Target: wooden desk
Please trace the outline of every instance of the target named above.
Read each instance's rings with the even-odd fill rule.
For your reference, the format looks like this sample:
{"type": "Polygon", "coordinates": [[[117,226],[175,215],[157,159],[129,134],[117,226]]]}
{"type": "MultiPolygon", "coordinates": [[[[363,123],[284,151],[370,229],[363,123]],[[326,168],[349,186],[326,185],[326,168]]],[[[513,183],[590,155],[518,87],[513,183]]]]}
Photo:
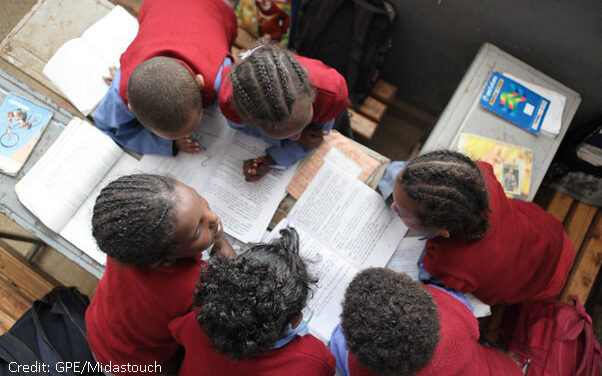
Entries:
{"type": "Polygon", "coordinates": [[[18,201],[15,191],[15,185],[23,176],[37,161],[56,139],[74,115],[52,102],[48,97],[39,93],[0,70],[0,93],[11,92],[36,102],[46,105],[54,110],[54,115],[51,121],[24,167],[16,177],[0,174],[0,212],[31,233],[97,277],[101,278],[104,268],[86,254],[44,225],[18,201]]]}
{"type": "Polygon", "coordinates": [[[581,101],[580,95],[567,87],[540,72],[489,43],[485,43],[481,48],[455,92],[423,147],[422,152],[440,149],[448,149],[457,150],[459,136],[462,131],[501,141],[506,143],[518,145],[532,149],[534,153],[533,168],[528,200],[532,200],[538,189],[581,101]],[[490,74],[494,71],[502,73],[510,73],[520,78],[546,88],[554,90],[566,96],[566,103],[563,114],[561,131],[558,136],[552,138],[542,133],[538,137],[519,128],[481,107],[478,103],[490,74]]]}

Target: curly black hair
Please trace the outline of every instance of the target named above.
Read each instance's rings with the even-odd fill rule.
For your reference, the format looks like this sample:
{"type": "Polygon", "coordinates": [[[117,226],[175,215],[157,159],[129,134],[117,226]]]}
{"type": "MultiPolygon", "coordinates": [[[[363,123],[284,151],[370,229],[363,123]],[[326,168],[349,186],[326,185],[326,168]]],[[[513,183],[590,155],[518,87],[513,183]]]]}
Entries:
{"type": "Polygon", "coordinates": [[[145,61],[136,67],[130,76],[127,87],[127,97],[132,110],[138,119],[145,127],[166,132],[175,132],[191,123],[194,115],[202,113],[202,96],[195,77],[183,64],[172,58],[168,57],[158,56],[145,61]]]}
{"type": "Polygon", "coordinates": [[[174,192],[175,180],[166,176],[146,174],[134,174],[121,177],[111,182],[103,188],[96,200],[93,212],[92,225],[92,232],[100,250],[121,263],[141,268],[173,261],[178,243],[173,238],[176,220],[173,208],[176,202],[176,196],[174,192]]]}
{"type": "Polygon", "coordinates": [[[398,181],[405,193],[420,206],[421,210],[418,217],[424,227],[444,228],[453,236],[475,239],[481,238],[489,228],[489,220],[486,213],[490,210],[488,193],[484,179],[476,164],[468,157],[458,152],[447,150],[439,150],[420,155],[409,161],[400,175],[398,181]]]}
{"type": "Polygon", "coordinates": [[[263,45],[255,47],[251,54],[234,65],[231,71],[230,76],[233,88],[233,98],[238,111],[245,122],[260,129],[281,129],[282,121],[290,116],[296,103],[306,102],[312,104],[315,96],[315,91],[304,68],[297,62],[291,53],[275,45],[263,45]]]}
{"type": "Polygon", "coordinates": [[[218,258],[205,270],[201,271],[200,283],[195,293],[194,307],[198,310],[197,320],[215,349],[233,359],[241,359],[269,351],[283,334],[287,326],[304,308],[313,285],[317,282],[308,272],[306,264],[299,254],[299,243],[297,231],[292,228],[280,230],[281,238],[272,242],[255,245],[236,258],[218,258]]]}
{"type": "Polygon", "coordinates": [[[379,374],[402,376],[414,374],[421,369],[431,360],[439,340],[439,324],[437,307],[430,295],[420,283],[413,281],[408,275],[383,268],[369,268],[356,275],[346,290],[341,319],[341,325],[350,353],[354,355],[363,366],[379,374]]]}

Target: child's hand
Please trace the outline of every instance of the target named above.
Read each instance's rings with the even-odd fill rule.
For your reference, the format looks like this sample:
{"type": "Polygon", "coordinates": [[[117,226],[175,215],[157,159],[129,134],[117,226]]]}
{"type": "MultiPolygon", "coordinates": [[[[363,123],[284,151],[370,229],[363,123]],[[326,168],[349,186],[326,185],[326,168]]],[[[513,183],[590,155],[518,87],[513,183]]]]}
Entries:
{"type": "Polygon", "coordinates": [[[298,141],[306,150],[310,150],[316,148],[322,143],[324,136],[328,135],[328,131],[323,130],[314,128],[306,127],[302,132],[301,136],[298,141]]]}
{"type": "Polygon", "coordinates": [[[223,237],[222,237],[215,241],[213,248],[210,255],[212,257],[217,256],[215,255],[230,258],[236,258],[236,253],[230,243],[223,237]]]}
{"type": "Polygon", "coordinates": [[[108,85],[112,85],[111,84],[114,78],[118,68],[114,66],[113,67],[109,67],[109,76],[103,76],[103,78],[104,82],[108,85]]]}
{"type": "Polygon", "coordinates": [[[189,136],[187,136],[182,138],[174,140],[176,146],[179,151],[181,151],[189,153],[199,153],[200,151],[200,144],[198,140],[194,140],[189,136]]]}
{"type": "Polygon", "coordinates": [[[262,177],[269,172],[271,166],[275,164],[275,161],[269,156],[259,158],[246,160],[243,164],[243,173],[245,176],[245,180],[250,182],[259,180],[262,177]]]}

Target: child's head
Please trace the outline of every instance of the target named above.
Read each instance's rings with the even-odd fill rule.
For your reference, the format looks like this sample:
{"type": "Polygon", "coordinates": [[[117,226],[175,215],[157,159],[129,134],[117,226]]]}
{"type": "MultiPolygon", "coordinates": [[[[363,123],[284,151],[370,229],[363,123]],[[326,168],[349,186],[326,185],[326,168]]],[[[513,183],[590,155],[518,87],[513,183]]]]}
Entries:
{"type": "Polygon", "coordinates": [[[130,76],[127,86],[127,96],[130,107],[141,124],[159,136],[166,139],[177,139],[189,135],[200,122],[202,111],[202,98],[201,94],[202,80],[199,76],[195,77],[183,64],[172,58],[158,56],[145,61],[136,67],[130,76]]]}
{"type": "Polygon", "coordinates": [[[439,324],[437,307],[430,295],[419,283],[412,280],[408,275],[383,268],[369,268],[356,275],[346,290],[341,319],[341,326],[350,352],[365,367],[378,374],[402,376],[414,374],[425,366],[432,358],[439,340],[439,324]]]}
{"type": "Polygon", "coordinates": [[[439,150],[420,155],[410,160],[396,179],[393,192],[395,201],[392,207],[400,216],[403,222],[410,228],[433,233],[445,237],[454,236],[474,239],[482,237],[486,232],[489,226],[489,221],[486,213],[490,210],[487,189],[482,175],[475,163],[469,158],[460,153],[447,150],[439,150]]]}
{"type": "Polygon", "coordinates": [[[315,95],[315,91],[306,72],[289,52],[273,45],[260,45],[251,50],[246,57],[233,66],[230,75],[233,88],[233,96],[236,107],[243,121],[268,136],[277,139],[298,139],[304,127],[310,124],[313,114],[313,102],[315,95]]]}
{"type": "Polygon", "coordinates": [[[120,177],[103,188],[95,203],[92,222],[93,235],[101,251],[122,263],[142,268],[166,265],[180,258],[195,256],[207,248],[222,236],[222,226],[218,217],[209,207],[207,202],[194,189],[171,178],[159,175],[138,174],[120,177]]]}
{"type": "Polygon", "coordinates": [[[206,269],[201,272],[200,284],[195,295],[195,306],[199,311],[197,319],[215,349],[233,359],[240,359],[269,351],[285,332],[290,323],[294,329],[299,323],[312,286],[316,281],[310,276],[306,264],[300,256],[298,236],[294,228],[280,230],[281,238],[270,243],[257,244],[236,258],[219,258],[206,269]]]}

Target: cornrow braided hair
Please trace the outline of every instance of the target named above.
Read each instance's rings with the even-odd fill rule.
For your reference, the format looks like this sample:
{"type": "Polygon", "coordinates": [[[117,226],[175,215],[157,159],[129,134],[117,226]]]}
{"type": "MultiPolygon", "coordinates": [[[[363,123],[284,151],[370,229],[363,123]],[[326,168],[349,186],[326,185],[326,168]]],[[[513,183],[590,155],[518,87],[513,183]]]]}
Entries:
{"type": "Polygon", "coordinates": [[[172,178],[159,175],[143,174],[135,174],[121,177],[111,182],[103,188],[96,200],[93,212],[92,225],[92,232],[100,249],[109,256],[124,264],[144,268],[173,261],[175,257],[174,253],[177,246],[173,237],[175,226],[175,215],[173,209],[175,202],[174,186],[175,182],[172,178]]]}
{"type": "Polygon", "coordinates": [[[295,60],[291,53],[274,45],[265,45],[255,49],[245,58],[233,66],[230,75],[233,88],[233,96],[236,108],[246,124],[259,128],[281,130],[283,121],[290,117],[295,107],[301,104],[312,105],[315,95],[315,91],[304,68],[295,60]]]}
{"type": "Polygon", "coordinates": [[[472,239],[481,238],[489,228],[489,221],[486,214],[490,209],[488,196],[484,179],[475,163],[468,157],[460,153],[448,150],[439,150],[420,155],[408,162],[400,176],[398,182],[408,197],[417,203],[421,209],[418,218],[424,227],[432,227],[448,229],[451,235],[472,239]]]}

